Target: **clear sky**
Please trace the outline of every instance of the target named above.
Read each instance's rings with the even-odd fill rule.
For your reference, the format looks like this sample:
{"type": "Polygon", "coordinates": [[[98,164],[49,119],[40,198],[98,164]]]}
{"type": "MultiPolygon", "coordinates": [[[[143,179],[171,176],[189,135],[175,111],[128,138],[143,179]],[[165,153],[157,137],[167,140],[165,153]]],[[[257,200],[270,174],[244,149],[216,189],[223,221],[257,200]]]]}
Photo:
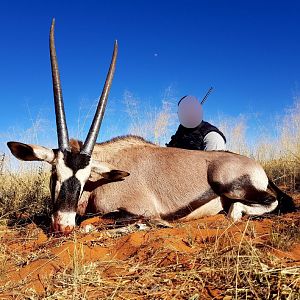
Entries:
{"type": "MultiPolygon", "coordinates": [[[[105,129],[123,119],[124,109],[121,105],[126,91],[132,93],[147,108],[159,107],[168,89],[167,95],[174,103],[187,93],[202,97],[210,86],[216,88],[204,107],[206,118],[212,118],[218,113],[231,116],[250,113],[260,113],[268,119],[279,114],[293,102],[293,97],[299,92],[300,70],[300,1],[233,1],[227,0],[187,1],[134,1],[117,0],[113,1],[12,1],[0,1],[0,34],[1,38],[0,57],[0,92],[1,110],[0,127],[1,141],[14,135],[13,130],[30,128],[36,119],[53,120],[54,113],[48,44],[48,35],[52,17],[56,19],[56,45],[68,124],[75,131],[81,109],[86,112],[101,92],[111,57],[114,40],[119,41],[119,53],[116,72],[110,96],[105,124],[105,129]]],[[[105,136],[102,127],[100,140],[105,136]]]]}

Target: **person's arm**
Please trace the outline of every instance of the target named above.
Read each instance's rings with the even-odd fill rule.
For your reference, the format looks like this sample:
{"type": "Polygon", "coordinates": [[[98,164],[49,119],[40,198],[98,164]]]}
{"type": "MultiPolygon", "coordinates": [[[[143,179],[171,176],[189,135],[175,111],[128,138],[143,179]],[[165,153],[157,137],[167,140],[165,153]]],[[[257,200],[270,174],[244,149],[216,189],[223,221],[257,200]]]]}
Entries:
{"type": "Polygon", "coordinates": [[[204,137],[204,149],[205,151],[220,150],[226,150],[226,144],[222,136],[218,133],[214,131],[210,132],[204,137]]]}

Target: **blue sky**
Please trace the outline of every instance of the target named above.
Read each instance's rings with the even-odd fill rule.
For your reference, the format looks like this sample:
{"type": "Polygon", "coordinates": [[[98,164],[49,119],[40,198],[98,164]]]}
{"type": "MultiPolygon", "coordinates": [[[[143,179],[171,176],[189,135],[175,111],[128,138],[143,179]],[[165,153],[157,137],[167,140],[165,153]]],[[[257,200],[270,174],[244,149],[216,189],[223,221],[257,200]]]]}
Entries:
{"type": "MultiPolygon", "coordinates": [[[[300,70],[300,1],[150,1],[27,1],[0,1],[0,32],[1,36],[0,59],[0,98],[1,104],[0,133],[1,141],[16,136],[15,132],[28,129],[36,119],[53,120],[54,113],[48,44],[48,35],[52,17],[56,18],[56,45],[61,76],[67,118],[71,133],[75,131],[80,113],[86,112],[101,92],[110,60],[115,38],[119,43],[119,53],[116,72],[108,104],[108,110],[99,140],[110,135],[106,133],[112,124],[119,124],[125,134],[129,119],[124,117],[123,97],[126,91],[131,92],[145,109],[159,107],[169,88],[168,96],[174,103],[184,95],[191,94],[201,98],[210,86],[216,88],[204,107],[206,119],[211,119],[218,115],[238,116],[258,113],[269,121],[293,104],[293,97],[299,94],[300,70]]],[[[56,138],[55,131],[49,130],[48,134],[56,138]]]]}

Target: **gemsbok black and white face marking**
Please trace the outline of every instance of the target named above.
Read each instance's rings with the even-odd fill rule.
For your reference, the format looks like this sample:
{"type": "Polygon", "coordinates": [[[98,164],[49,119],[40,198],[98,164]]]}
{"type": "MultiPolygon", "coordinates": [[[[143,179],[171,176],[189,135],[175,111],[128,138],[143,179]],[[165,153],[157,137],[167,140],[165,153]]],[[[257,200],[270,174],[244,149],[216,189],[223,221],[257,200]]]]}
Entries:
{"type": "Polygon", "coordinates": [[[56,165],[52,167],[51,181],[50,182],[51,196],[53,200],[53,209],[52,222],[54,231],[66,232],[75,227],[75,219],[78,202],[83,190],[84,186],[90,175],[91,171],[91,157],[88,155],[80,153],[75,153],[66,150],[63,152],[58,151],[56,165]]]}
{"type": "MultiPolygon", "coordinates": [[[[83,145],[79,151],[74,151],[70,148],[61,87],[54,38],[54,30],[55,20],[53,19],[50,31],[50,52],[56,120],[58,141],[58,149],[50,149],[35,145],[31,145],[15,142],[8,142],[8,145],[13,155],[22,160],[31,161],[36,160],[48,162],[52,165],[52,172],[50,185],[51,197],[53,202],[52,225],[54,231],[66,233],[72,231],[75,225],[75,218],[78,202],[83,190],[85,184],[90,177],[93,166],[92,153],[99,131],[103,117],[109,92],[114,74],[118,49],[117,42],[115,42],[114,49],[110,66],[102,93],[97,108],[94,118],[86,139],[83,145]]],[[[95,166],[94,171],[106,177],[113,168],[107,164],[101,164],[101,162],[94,162],[95,166]]],[[[125,172],[112,170],[120,176],[128,176],[129,174],[125,172]]]]}

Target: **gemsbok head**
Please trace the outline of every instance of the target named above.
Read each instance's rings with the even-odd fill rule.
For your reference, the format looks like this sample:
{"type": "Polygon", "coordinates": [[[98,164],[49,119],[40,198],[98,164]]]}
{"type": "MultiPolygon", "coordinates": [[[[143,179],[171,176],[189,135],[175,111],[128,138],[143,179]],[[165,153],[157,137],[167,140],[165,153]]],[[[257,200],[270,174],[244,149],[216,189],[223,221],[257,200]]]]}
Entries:
{"type": "MultiPolygon", "coordinates": [[[[29,161],[33,161],[37,160],[44,161],[52,165],[52,170],[50,187],[54,210],[52,217],[52,223],[54,231],[67,231],[72,230],[75,224],[75,216],[77,209],[78,201],[82,193],[83,188],[92,171],[102,173],[104,177],[109,177],[110,168],[107,165],[93,164],[91,157],[96,141],[104,114],[105,108],[115,69],[118,49],[117,40],[115,43],[111,62],[104,87],[100,98],[94,118],[86,139],[82,147],[79,151],[71,151],[66,120],[56,52],[54,37],[54,32],[55,20],[53,19],[50,31],[50,52],[54,98],[57,130],[58,144],[58,149],[50,149],[35,145],[31,145],[15,142],[9,142],[8,146],[14,155],[21,160],[29,161]]],[[[111,177],[120,177],[128,175],[127,173],[114,170],[111,177]]]]}

